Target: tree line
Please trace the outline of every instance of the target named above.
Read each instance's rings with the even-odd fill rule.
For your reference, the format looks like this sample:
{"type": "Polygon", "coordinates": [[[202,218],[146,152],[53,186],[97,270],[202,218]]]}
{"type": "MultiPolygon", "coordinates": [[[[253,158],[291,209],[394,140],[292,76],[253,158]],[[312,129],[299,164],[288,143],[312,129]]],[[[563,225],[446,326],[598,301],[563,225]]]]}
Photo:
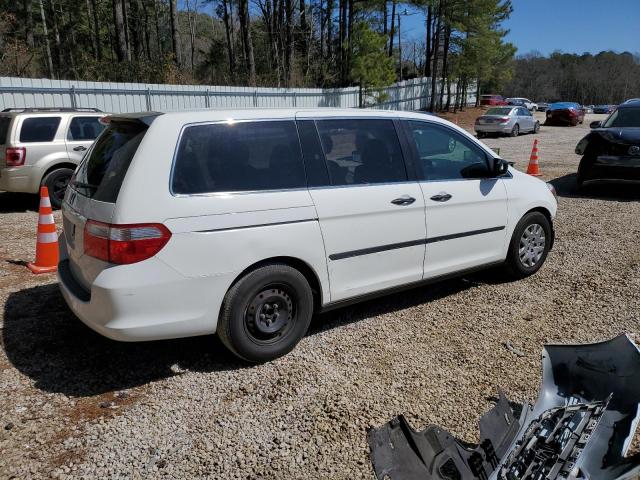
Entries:
{"type": "Polygon", "coordinates": [[[493,89],[510,80],[515,47],[503,40],[507,32],[500,26],[512,12],[511,0],[306,0],[166,0],[0,0],[0,75],[85,80],[155,83],[179,83],[284,87],[339,87],[358,85],[372,92],[397,80],[423,76],[431,77],[431,108],[460,108],[470,88],[493,89]],[[423,40],[408,43],[402,38],[401,29],[409,11],[424,13],[425,35],[423,40]]]}
{"type": "Polygon", "coordinates": [[[555,52],[546,58],[536,51],[515,59],[513,63],[514,74],[512,80],[505,86],[504,93],[508,96],[520,96],[534,99],[538,101],[573,101],[583,104],[619,104],[627,99],[640,97],[640,56],[629,53],[617,53],[609,51],[604,51],[594,55],[586,53],[581,55],[555,52]]]}

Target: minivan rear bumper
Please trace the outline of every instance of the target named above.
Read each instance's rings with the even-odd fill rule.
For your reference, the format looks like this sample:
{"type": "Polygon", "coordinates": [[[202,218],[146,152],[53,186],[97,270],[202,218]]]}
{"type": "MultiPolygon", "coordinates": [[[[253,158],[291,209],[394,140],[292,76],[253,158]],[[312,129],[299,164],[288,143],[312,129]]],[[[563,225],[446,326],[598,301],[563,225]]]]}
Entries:
{"type": "Polygon", "coordinates": [[[59,284],[63,297],[74,314],[90,328],[104,336],[114,340],[127,342],[156,340],[210,334],[215,333],[219,309],[224,293],[216,296],[215,292],[226,291],[224,284],[231,281],[226,276],[190,278],[184,277],[155,257],[137,264],[113,266],[104,270],[98,275],[88,291],[79,284],[74,277],[64,247],[62,247],[58,274],[59,284]]]}

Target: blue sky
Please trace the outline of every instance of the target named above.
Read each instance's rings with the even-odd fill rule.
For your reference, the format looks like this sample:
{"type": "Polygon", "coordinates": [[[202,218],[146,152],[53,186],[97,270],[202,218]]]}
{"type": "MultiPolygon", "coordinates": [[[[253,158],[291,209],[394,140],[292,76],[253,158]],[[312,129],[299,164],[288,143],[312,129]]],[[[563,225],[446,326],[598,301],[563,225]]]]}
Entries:
{"type": "MultiPolygon", "coordinates": [[[[507,40],[513,43],[518,49],[517,55],[537,50],[545,55],[557,50],[569,53],[597,52],[605,50],[640,52],[640,0],[512,0],[514,11],[504,27],[510,30],[507,40]]],[[[424,38],[424,15],[412,15],[402,19],[403,31],[403,40],[416,40],[424,38]]]]}

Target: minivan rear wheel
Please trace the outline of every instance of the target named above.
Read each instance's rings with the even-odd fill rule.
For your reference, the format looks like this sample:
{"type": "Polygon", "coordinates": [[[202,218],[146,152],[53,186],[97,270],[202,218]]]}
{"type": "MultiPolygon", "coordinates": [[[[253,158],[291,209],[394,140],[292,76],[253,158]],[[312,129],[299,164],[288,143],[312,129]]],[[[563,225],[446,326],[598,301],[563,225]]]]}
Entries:
{"type": "Polygon", "coordinates": [[[42,182],[42,185],[47,187],[49,194],[51,204],[53,208],[60,208],[63,200],[66,189],[71,178],[73,176],[74,170],[67,168],[59,168],[46,175],[42,182]]]}
{"type": "Polygon", "coordinates": [[[549,221],[545,215],[540,212],[535,211],[528,213],[520,220],[515,229],[511,240],[505,264],[506,269],[508,274],[515,278],[523,278],[532,275],[540,269],[546,258],[551,246],[553,232],[549,221]]]}
{"type": "Polygon", "coordinates": [[[271,360],[289,353],[307,332],[313,313],[313,296],[308,282],[302,273],[286,264],[270,264],[258,268],[241,277],[226,294],[218,322],[217,333],[223,344],[239,357],[252,362],[262,362],[271,360]]]}

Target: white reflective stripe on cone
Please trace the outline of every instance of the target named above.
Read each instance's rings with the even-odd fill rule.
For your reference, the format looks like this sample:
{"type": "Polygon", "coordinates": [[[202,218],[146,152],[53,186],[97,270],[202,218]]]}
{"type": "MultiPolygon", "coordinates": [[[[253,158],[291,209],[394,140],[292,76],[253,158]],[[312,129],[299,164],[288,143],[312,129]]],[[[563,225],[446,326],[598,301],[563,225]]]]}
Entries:
{"type": "Polygon", "coordinates": [[[44,215],[40,215],[39,220],[39,224],[45,225],[46,224],[53,224],[55,223],[54,218],[52,214],[48,214],[44,215]]]}
{"type": "Polygon", "coordinates": [[[42,207],[51,207],[50,199],[47,195],[47,197],[43,197],[40,199],[40,203],[39,206],[42,207]]]}
{"type": "Polygon", "coordinates": [[[58,237],[57,233],[38,233],[37,236],[37,242],[40,243],[53,243],[57,242],[58,238],[58,237]]]}

